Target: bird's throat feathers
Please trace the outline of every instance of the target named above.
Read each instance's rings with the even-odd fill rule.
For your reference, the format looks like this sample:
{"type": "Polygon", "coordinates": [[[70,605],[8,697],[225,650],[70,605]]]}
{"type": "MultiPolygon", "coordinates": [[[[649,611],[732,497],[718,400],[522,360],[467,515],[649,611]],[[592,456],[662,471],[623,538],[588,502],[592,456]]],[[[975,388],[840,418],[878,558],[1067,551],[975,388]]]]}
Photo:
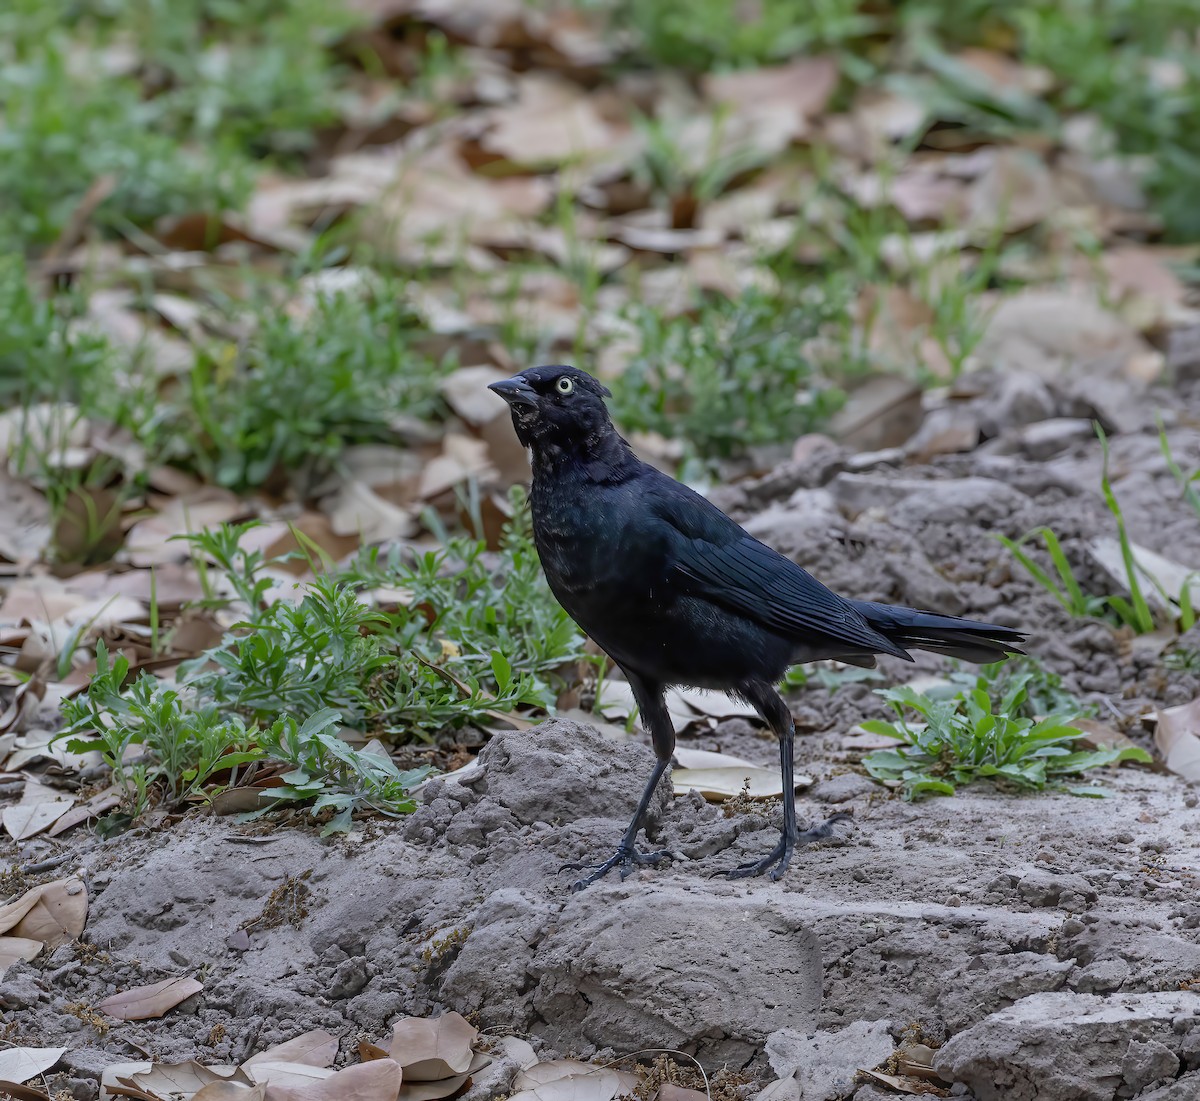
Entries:
{"type": "Polygon", "coordinates": [[[592,482],[605,483],[621,482],[635,474],[640,464],[629,445],[609,423],[587,434],[572,437],[560,436],[530,441],[534,481],[541,479],[553,480],[568,477],[582,477],[592,482]]]}

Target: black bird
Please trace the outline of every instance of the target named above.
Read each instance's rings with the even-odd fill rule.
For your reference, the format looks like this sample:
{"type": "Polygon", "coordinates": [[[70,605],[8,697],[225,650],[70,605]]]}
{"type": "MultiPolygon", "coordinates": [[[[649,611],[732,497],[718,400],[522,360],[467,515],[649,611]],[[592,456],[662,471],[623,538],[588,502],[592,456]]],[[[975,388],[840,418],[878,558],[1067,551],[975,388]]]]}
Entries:
{"type": "Polygon", "coordinates": [[[596,868],[572,886],[579,891],[618,865],[623,879],[636,865],[655,864],[671,855],[666,852],[640,853],[634,843],[655,788],[671,763],[675,732],[664,701],[664,688],[677,684],[725,691],[743,698],[759,712],[779,738],[784,798],[784,824],[778,845],[762,859],[733,869],[730,876],[784,875],[796,846],[831,834],[830,822],[801,834],[797,829],[793,777],[794,722],[775,686],[790,665],[831,658],[871,668],[878,653],[912,660],[907,648],[927,650],[976,663],[991,663],[1019,650],[1024,635],[1006,627],[907,608],[841,598],[794,563],[755,539],[702,496],[638,459],[613,426],[603,399],[611,392],[592,376],[568,365],[535,367],[489,387],[508,403],[518,438],[532,453],[531,509],[536,547],[551,590],[570,616],[625,672],[658,760],[616,853],[596,868]]]}

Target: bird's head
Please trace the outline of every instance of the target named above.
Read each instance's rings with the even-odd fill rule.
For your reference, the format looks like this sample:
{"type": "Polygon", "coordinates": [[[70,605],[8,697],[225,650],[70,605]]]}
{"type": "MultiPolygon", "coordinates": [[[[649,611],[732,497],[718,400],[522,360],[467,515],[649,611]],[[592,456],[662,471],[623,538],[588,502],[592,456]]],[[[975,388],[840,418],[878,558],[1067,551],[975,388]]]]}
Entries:
{"type": "Polygon", "coordinates": [[[508,379],[491,384],[488,388],[501,396],[508,403],[517,435],[525,447],[567,447],[611,430],[611,421],[603,398],[612,396],[610,391],[591,375],[572,366],[541,366],[528,369],[508,379]]]}

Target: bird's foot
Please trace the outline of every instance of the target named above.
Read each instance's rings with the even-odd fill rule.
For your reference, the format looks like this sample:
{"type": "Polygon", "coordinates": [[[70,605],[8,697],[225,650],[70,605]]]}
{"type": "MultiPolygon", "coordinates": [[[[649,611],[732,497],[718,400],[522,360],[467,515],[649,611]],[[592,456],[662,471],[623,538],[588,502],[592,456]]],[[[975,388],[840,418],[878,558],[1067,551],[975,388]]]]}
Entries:
{"type": "Polygon", "coordinates": [[[615,867],[619,869],[620,876],[623,881],[637,866],[654,866],[674,855],[668,850],[661,850],[649,853],[643,853],[632,847],[621,845],[609,860],[596,864],[574,862],[565,864],[559,868],[559,872],[570,870],[596,869],[589,875],[579,879],[571,885],[572,892],[578,892],[600,879],[615,867]]]}
{"type": "Polygon", "coordinates": [[[795,848],[819,840],[835,836],[835,824],[853,817],[846,813],[837,813],[819,825],[798,834],[793,839],[783,835],[775,847],[765,856],[759,860],[743,864],[727,873],[730,879],[747,878],[760,875],[770,869],[770,880],[777,881],[785,874],[790,864],[795,848]]]}

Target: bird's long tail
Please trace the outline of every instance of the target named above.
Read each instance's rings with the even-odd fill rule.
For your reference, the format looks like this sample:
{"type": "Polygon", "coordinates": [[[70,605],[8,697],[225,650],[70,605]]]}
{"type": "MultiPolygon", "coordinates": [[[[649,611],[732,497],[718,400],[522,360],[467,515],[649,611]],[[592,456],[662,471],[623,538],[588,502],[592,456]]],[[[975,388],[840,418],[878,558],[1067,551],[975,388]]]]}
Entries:
{"type": "Polygon", "coordinates": [[[1019,646],[1026,636],[1012,628],[909,608],[855,600],[850,602],[875,631],[903,649],[918,649],[945,655],[976,664],[985,664],[1001,660],[1008,655],[1024,653],[1019,646]]]}

